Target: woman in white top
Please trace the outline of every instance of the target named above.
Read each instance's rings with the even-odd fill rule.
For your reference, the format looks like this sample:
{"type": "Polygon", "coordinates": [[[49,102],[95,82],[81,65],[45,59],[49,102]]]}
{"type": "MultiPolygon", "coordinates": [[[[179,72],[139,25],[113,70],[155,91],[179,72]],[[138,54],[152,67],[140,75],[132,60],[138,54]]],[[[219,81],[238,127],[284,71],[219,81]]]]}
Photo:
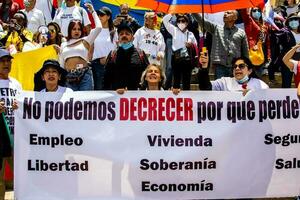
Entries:
{"type": "Polygon", "coordinates": [[[103,89],[104,67],[108,54],[117,47],[116,43],[118,39],[117,34],[114,28],[112,17],[112,11],[107,7],[102,7],[101,9],[96,11],[100,20],[102,24],[103,29],[97,37],[94,43],[93,50],[93,58],[91,64],[93,73],[94,83],[94,89],[97,90],[101,90],[103,89]]]}
{"type": "Polygon", "coordinates": [[[94,86],[92,72],[89,66],[88,52],[90,47],[94,42],[96,38],[101,31],[102,25],[92,5],[90,4],[85,4],[87,7],[90,13],[92,13],[95,23],[96,27],[92,30],[88,36],[83,37],[84,34],[83,29],[82,21],[76,20],[71,21],[68,27],[68,33],[67,42],[63,42],[61,45],[60,53],[59,57],[61,66],[68,71],[67,78],[66,86],[76,91],[93,90],[94,86]]]}
{"type": "Polygon", "coordinates": [[[269,89],[268,85],[259,79],[255,78],[255,74],[253,71],[253,66],[251,62],[248,58],[244,57],[234,58],[232,62],[233,69],[233,73],[234,77],[223,77],[219,79],[213,81],[209,81],[208,68],[207,70],[208,64],[208,56],[205,52],[201,52],[200,57],[200,63],[202,64],[202,68],[199,72],[199,86],[200,90],[204,90],[225,91],[241,91],[245,95],[249,90],[262,89],[269,89]]]}
{"type": "Polygon", "coordinates": [[[173,92],[176,93],[180,91],[180,85],[181,81],[184,90],[189,90],[190,86],[191,72],[193,67],[191,60],[190,49],[197,47],[197,42],[193,33],[187,30],[188,22],[189,24],[189,19],[187,15],[178,15],[176,19],[177,26],[174,26],[170,21],[172,16],[169,14],[163,17],[163,21],[164,25],[169,33],[172,35],[172,46],[173,54],[172,59],[173,81],[173,92]]]}

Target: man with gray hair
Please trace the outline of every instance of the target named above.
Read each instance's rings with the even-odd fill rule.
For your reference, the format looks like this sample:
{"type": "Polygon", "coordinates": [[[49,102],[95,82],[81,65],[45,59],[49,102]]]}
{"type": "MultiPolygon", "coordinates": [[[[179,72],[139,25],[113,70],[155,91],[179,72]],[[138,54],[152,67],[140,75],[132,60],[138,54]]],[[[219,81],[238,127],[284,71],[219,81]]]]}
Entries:
{"type": "MultiPolygon", "coordinates": [[[[236,10],[229,10],[224,13],[223,22],[224,20],[224,26],[219,25],[206,20],[205,19],[204,26],[205,30],[212,34],[213,37],[212,40],[211,65],[215,70],[215,79],[232,76],[232,63],[233,58],[239,57],[243,56],[249,58],[248,45],[246,34],[243,30],[235,26],[235,23],[238,17],[238,14],[236,10]]],[[[193,16],[197,21],[201,27],[203,26],[202,17],[200,14],[193,14],[193,16]]]]}
{"type": "Polygon", "coordinates": [[[157,23],[157,15],[153,12],[146,12],[144,17],[145,21],[144,22],[144,26],[137,30],[134,36],[134,40],[133,43],[136,48],[143,50],[146,54],[150,64],[154,64],[161,65],[161,60],[163,59],[164,55],[165,48],[165,44],[163,36],[160,32],[159,30],[155,30],[155,27],[157,23]]]}

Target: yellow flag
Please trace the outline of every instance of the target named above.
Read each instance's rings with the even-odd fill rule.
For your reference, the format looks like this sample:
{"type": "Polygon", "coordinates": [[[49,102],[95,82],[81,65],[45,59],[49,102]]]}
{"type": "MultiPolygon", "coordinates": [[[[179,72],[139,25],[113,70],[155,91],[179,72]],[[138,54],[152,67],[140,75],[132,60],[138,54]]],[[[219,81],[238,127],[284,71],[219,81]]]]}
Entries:
{"type": "Polygon", "coordinates": [[[42,66],[44,61],[48,59],[58,59],[57,53],[56,52],[53,47],[54,46],[50,46],[46,47],[31,51],[19,53],[13,55],[14,58],[12,63],[12,67],[10,75],[11,76],[18,80],[21,84],[23,88],[23,90],[33,90],[34,86],[34,74],[39,71],[42,66]]]}

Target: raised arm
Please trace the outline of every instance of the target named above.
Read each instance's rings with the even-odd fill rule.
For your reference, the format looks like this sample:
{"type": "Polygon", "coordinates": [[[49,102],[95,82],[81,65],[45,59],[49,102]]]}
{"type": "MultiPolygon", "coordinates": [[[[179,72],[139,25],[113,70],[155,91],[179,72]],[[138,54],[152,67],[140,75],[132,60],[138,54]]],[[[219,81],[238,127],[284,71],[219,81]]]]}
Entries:
{"type": "MultiPolygon", "coordinates": [[[[216,28],[217,25],[207,20],[204,20],[204,26],[205,30],[213,34],[215,32],[216,28]]],[[[194,13],[194,14],[191,15],[194,17],[194,18],[198,23],[200,27],[203,27],[203,19],[201,15],[199,14],[194,13]]]]}
{"type": "Polygon", "coordinates": [[[297,44],[288,51],[283,58],[283,61],[286,66],[289,67],[290,70],[293,71],[294,71],[295,65],[293,64],[298,62],[292,59],[292,58],[298,48],[300,48],[300,44],[297,44]]]}
{"type": "Polygon", "coordinates": [[[102,29],[102,25],[100,20],[92,5],[92,4],[87,3],[86,5],[90,13],[92,13],[93,18],[95,23],[95,28],[91,30],[91,31],[88,36],[87,36],[83,39],[88,42],[91,45],[95,40],[97,36],[98,36],[102,29]]]}
{"type": "Polygon", "coordinates": [[[175,32],[176,28],[170,21],[172,17],[172,15],[170,14],[168,14],[164,16],[163,19],[163,23],[168,32],[173,36],[175,35],[175,32]]]}

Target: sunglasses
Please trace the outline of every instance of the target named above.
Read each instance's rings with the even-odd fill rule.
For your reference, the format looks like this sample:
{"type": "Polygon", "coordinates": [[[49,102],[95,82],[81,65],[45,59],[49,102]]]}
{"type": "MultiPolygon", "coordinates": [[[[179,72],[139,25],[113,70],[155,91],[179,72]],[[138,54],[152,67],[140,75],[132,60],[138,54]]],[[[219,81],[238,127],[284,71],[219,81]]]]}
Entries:
{"type": "Polygon", "coordinates": [[[243,69],[248,66],[244,63],[239,64],[237,65],[238,64],[233,65],[233,69],[236,69],[237,67],[242,70],[243,69]]]}
{"type": "Polygon", "coordinates": [[[186,23],[186,20],[178,20],[178,23],[183,22],[181,23],[186,23]]]}
{"type": "Polygon", "coordinates": [[[101,17],[105,16],[105,14],[103,13],[99,13],[100,18],[101,17]]]}
{"type": "Polygon", "coordinates": [[[49,32],[54,33],[57,31],[53,29],[48,29],[49,32]]]}

